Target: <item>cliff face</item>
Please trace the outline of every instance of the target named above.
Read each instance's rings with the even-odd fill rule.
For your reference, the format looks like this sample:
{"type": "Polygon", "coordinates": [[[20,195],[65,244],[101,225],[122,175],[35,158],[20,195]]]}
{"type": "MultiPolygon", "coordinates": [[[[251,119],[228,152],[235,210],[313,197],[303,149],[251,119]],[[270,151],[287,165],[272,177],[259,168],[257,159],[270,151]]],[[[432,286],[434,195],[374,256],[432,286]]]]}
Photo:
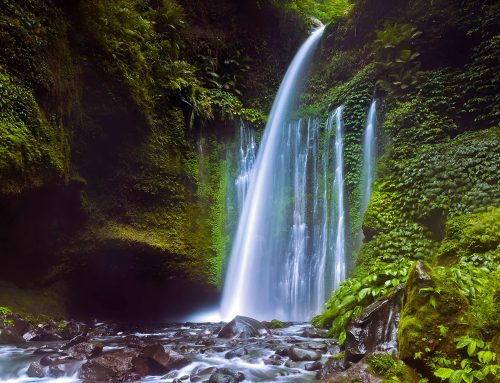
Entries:
{"type": "Polygon", "coordinates": [[[297,14],[266,2],[238,2],[237,7],[232,1],[193,2],[116,0],[110,1],[17,1],[1,0],[0,5],[0,40],[3,53],[0,62],[0,254],[2,265],[0,278],[23,285],[56,286],[67,300],[72,313],[111,316],[161,316],[165,311],[180,313],[203,301],[213,301],[221,281],[226,242],[223,229],[225,181],[224,142],[233,135],[235,123],[240,117],[261,125],[287,64],[306,33],[305,22],[297,14]]]}
{"type": "Polygon", "coordinates": [[[365,237],[356,254],[351,277],[336,291],[315,323],[330,328],[330,333],[345,342],[346,325],[377,298],[390,296],[398,285],[407,282],[398,335],[399,356],[427,379],[471,380],[471,371],[478,371],[478,379],[490,379],[496,372],[477,352],[488,350],[499,352],[498,321],[492,315],[498,294],[498,263],[500,259],[498,228],[499,181],[500,175],[498,88],[499,57],[498,1],[374,1],[357,1],[351,13],[342,20],[329,26],[322,47],[322,59],[317,64],[304,99],[303,114],[324,113],[327,109],[344,103],[346,124],[346,185],[349,195],[351,238],[365,237]],[[363,218],[360,213],[361,143],[366,114],[373,97],[379,100],[379,119],[380,123],[377,176],[372,197],[363,218]],[[463,344],[475,344],[466,352],[463,344]],[[423,277],[428,284],[420,284],[423,277]]]}

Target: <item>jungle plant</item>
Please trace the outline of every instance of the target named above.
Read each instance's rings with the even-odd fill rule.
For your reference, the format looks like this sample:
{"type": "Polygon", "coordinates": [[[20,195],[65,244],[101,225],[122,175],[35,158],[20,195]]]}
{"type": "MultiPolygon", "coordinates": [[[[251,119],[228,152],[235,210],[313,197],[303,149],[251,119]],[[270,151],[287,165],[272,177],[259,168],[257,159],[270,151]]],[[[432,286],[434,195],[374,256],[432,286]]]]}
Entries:
{"type": "Polygon", "coordinates": [[[490,375],[495,377],[500,368],[496,363],[496,353],[490,350],[491,344],[480,339],[475,338],[465,335],[455,339],[457,351],[461,352],[466,356],[459,360],[450,360],[442,357],[435,359],[433,364],[434,370],[434,375],[443,381],[447,381],[451,383],[459,383],[463,381],[467,383],[484,380],[490,375]],[[466,349],[466,354],[462,351],[466,349]]]}
{"type": "Polygon", "coordinates": [[[407,275],[412,261],[403,258],[396,262],[392,263],[388,263],[378,262],[368,270],[348,279],[341,283],[332,296],[325,305],[326,309],[323,313],[313,318],[312,322],[315,326],[329,328],[329,336],[333,336],[337,337],[342,345],[345,341],[346,334],[345,327],[349,321],[361,313],[362,309],[373,302],[378,298],[391,294],[397,286],[406,281],[407,275]]]}
{"type": "Polygon", "coordinates": [[[410,87],[414,86],[417,82],[416,74],[420,68],[420,64],[417,60],[420,54],[414,51],[413,46],[416,38],[423,33],[409,24],[392,23],[386,22],[383,29],[377,32],[377,38],[373,45],[377,69],[380,74],[378,84],[390,94],[399,95],[406,93],[410,87]]]}

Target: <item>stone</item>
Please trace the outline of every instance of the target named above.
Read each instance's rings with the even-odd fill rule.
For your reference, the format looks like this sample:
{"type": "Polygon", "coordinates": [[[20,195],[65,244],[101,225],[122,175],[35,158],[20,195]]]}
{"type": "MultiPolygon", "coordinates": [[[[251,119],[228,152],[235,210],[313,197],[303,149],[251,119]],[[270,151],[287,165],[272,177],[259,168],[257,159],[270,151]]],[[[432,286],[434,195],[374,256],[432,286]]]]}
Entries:
{"type": "Polygon", "coordinates": [[[362,312],[347,325],[346,330],[345,359],[345,363],[355,363],[362,359],[365,355],[379,351],[393,353],[397,352],[397,334],[401,308],[404,291],[404,285],[399,285],[392,296],[388,298],[381,298],[364,308],[362,312]]]}
{"type": "Polygon", "coordinates": [[[321,370],[323,366],[321,362],[320,361],[316,361],[311,363],[306,363],[305,366],[305,370],[308,371],[316,371],[321,370]]]}
{"type": "Polygon", "coordinates": [[[148,364],[150,368],[151,373],[156,374],[162,374],[174,369],[182,368],[190,363],[184,356],[172,350],[166,350],[162,345],[158,344],[147,346],[142,349],[140,356],[146,359],[148,364]]]}
{"type": "Polygon", "coordinates": [[[265,365],[273,365],[278,366],[283,364],[284,362],[282,357],[276,354],[275,354],[263,360],[265,365]]]}
{"type": "Polygon", "coordinates": [[[191,382],[198,382],[206,380],[211,374],[215,373],[217,369],[216,367],[212,367],[204,368],[198,367],[191,372],[190,379],[191,382]]]}
{"type": "Polygon", "coordinates": [[[288,355],[288,353],[289,347],[280,347],[275,351],[275,355],[276,354],[283,357],[287,357],[288,355]]]}
{"type": "Polygon", "coordinates": [[[292,360],[293,359],[289,359],[285,362],[285,366],[289,368],[296,368],[298,364],[296,364],[298,363],[292,360]]]}
{"type": "Polygon", "coordinates": [[[82,360],[83,359],[90,359],[98,356],[102,353],[103,349],[103,345],[101,343],[91,342],[83,342],[75,345],[71,347],[67,350],[68,355],[74,358],[82,360]]]}
{"type": "Polygon", "coordinates": [[[2,328],[4,329],[0,329],[0,344],[17,344],[24,343],[25,339],[18,334],[14,329],[10,328],[2,328]]]}
{"type": "Polygon", "coordinates": [[[88,327],[85,323],[81,322],[73,321],[64,321],[63,323],[64,325],[61,332],[61,335],[64,340],[70,340],[74,338],[79,335],[85,335],[88,331],[88,327]]]}
{"type": "Polygon", "coordinates": [[[218,335],[218,338],[232,338],[249,339],[247,338],[262,336],[267,334],[267,331],[263,324],[255,319],[243,316],[236,316],[233,320],[226,324],[221,330],[218,335]]]}
{"type": "Polygon", "coordinates": [[[62,340],[62,336],[58,334],[59,330],[57,326],[53,323],[49,323],[47,324],[39,324],[38,326],[24,334],[23,337],[26,341],[57,341],[62,340]]]}
{"type": "Polygon", "coordinates": [[[359,382],[368,383],[381,383],[383,379],[369,371],[369,365],[364,358],[363,360],[353,365],[348,369],[344,371],[338,371],[324,377],[321,381],[331,383],[355,383],[359,382]]]}
{"type": "Polygon", "coordinates": [[[316,375],[316,379],[321,380],[322,380],[326,378],[330,375],[334,373],[341,372],[345,370],[344,366],[343,359],[338,359],[330,358],[322,367],[317,373],[316,375]]]}
{"type": "Polygon", "coordinates": [[[139,350],[119,349],[104,354],[96,358],[89,360],[84,364],[82,366],[79,372],[79,378],[81,379],[93,381],[130,381],[133,376],[136,375],[140,378],[145,375],[143,370],[141,374],[135,370],[141,370],[144,365],[134,359],[138,357],[139,350]]]}
{"type": "Polygon", "coordinates": [[[225,368],[219,368],[210,376],[209,383],[237,383],[243,381],[245,378],[244,374],[225,368]]]}
{"type": "Polygon", "coordinates": [[[236,358],[237,357],[241,357],[248,354],[248,350],[246,348],[242,347],[230,351],[225,354],[225,358],[228,359],[236,358]]]}
{"type": "Polygon", "coordinates": [[[315,328],[316,327],[305,327],[302,333],[301,334],[302,337],[313,338],[326,338],[327,336],[327,330],[315,328]]]}
{"type": "Polygon", "coordinates": [[[322,354],[320,352],[316,351],[308,350],[294,346],[292,346],[289,350],[289,358],[296,362],[301,361],[315,361],[320,359],[322,354]]]}
{"type": "Polygon", "coordinates": [[[86,336],[83,334],[78,334],[61,347],[64,350],[68,349],[73,346],[79,343],[84,342],[87,340],[86,336]]]}
{"type": "Polygon", "coordinates": [[[33,378],[42,378],[45,376],[43,366],[38,362],[32,362],[29,367],[27,371],[27,376],[33,378]]]}

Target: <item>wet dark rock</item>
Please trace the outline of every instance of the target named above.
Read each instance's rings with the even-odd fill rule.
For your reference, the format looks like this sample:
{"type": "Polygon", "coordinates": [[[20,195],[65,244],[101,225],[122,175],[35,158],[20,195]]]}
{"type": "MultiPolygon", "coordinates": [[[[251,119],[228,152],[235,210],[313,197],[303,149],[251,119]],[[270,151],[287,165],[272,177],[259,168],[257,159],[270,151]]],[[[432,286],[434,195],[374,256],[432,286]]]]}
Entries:
{"type": "Polygon", "coordinates": [[[129,335],[125,338],[125,342],[127,346],[128,347],[135,348],[139,348],[143,347],[147,345],[147,342],[142,338],[135,335],[129,335]]]}
{"type": "Polygon", "coordinates": [[[94,325],[94,327],[89,330],[87,335],[91,338],[95,338],[111,336],[116,334],[117,332],[117,327],[115,324],[107,323],[98,323],[94,325]]]}
{"type": "Polygon", "coordinates": [[[292,360],[293,359],[289,359],[285,362],[285,366],[289,368],[293,368],[297,367],[298,363],[292,360]]]}
{"type": "Polygon", "coordinates": [[[24,343],[25,339],[17,333],[14,329],[10,328],[2,328],[4,329],[0,329],[0,344],[17,344],[24,343]]]}
{"type": "Polygon", "coordinates": [[[244,374],[225,368],[219,368],[210,376],[209,383],[237,383],[243,381],[245,378],[244,374]]]}
{"type": "Polygon", "coordinates": [[[64,376],[65,374],[65,368],[63,365],[57,364],[55,365],[51,365],[49,368],[49,375],[52,377],[58,378],[64,376]]]}
{"type": "Polygon", "coordinates": [[[378,383],[382,382],[383,378],[373,374],[369,369],[369,365],[364,358],[363,360],[353,365],[348,369],[344,371],[340,371],[334,372],[321,379],[322,381],[330,383],[353,383],[357,382],[370,383],[378,383]]]}
{"type": "Polygon", "coordinates": [[[327,351],[328,348],[326,343],[310,342],[309,343],[301,345],[302,346],[309,349],[314,350],[323,351],[327,351]]]}
{"type": "Polygon", "coordinates": [[[203,381],[208,378],[211,374],[215,373],[217,369],[216,367],[203,368],[199,367],[192,371],[191,375],[190,376],[190,381],[193,382],[198,382],[203,381]]]}
{"type": "Polygon", "coordinates": [[[0,316],[0,329],[4,328],[8,328],[16,333],[20,336],[25,333],[33,329],[33,326],[26,320],[17,314],[10,312],[0,316]]]}
{"type": "Polygon", "coordinates": [[[83,364],[79,372],[79,378],[94,381],[130,381],[133,376],[137,375],[139,379],[147,373],[144,369],[146,365],[142,359],[138,358],[139,350],[123,349],[119,349],[102,355],[96,358],[90,360],[83,364]]]}
{"type": "Polygon", "coordinates": [[[32,362],[29,367],[27,371],[27,376],[33,378],[42,378],[45,376],[43,367],[42,366],[39,362],[32,362]]]}
{"type": "Polygon", "coordinates": [[[246,348],[242,347],[235,349],[230,351],[225,354],[225,358],[228,359],[236,358],[237,357],[241,357],[248,354],[248,350],[246,348]]]}
{"type": "Polygon", "coordinates": [[[42,357],[39,362],[42,366],[49,366],[56,362],[58,358],[57,356],[53,355],[46,355],[42,357]]]}
{"type": "Polygon", "coordinates": [[[252,318],[241,316],[236,316],[233,320],[226,324],[221,330],[218,335],[218,338],[234,338],[247,339],[253,337],[262,336],[267,334],[267,330],[262,324],[262,323],[252,318]]]}
{"type": "Polygon", "coordinates": [[[59,351],[60,350],[56,347],[54,347],[49,345],[45,345],[43,346],[38,348],[33,351],[33,354],[37,355],[50,354],[58,353],[59,351]]]}
{"type": "Polygon", "coordinates": [[[58,334],[59,330],[57,326],[53,323],[43,325],[41,324],[35,328],[25,333],[22,337],[27,341],[55,341],[62,340],[62,336],[58,334]]]}
{"type": "Polygon", "coordinates": [[[69,340],[68,342],[61,347],[64,350],[68,349],[73,346],[79,343],[84,342],[87,340],[86,336],[83,334],[79,334],[69,340]]]}
{"type": "Polygon", "coordinates": [[[388,298],[380,298],[370,305],[364,308],[362,312],[347,325],[346,332],[346,346],[345,363],[351,362],[355,363],[362,359],[365,355],[378,351],[391,352],[396,352],[397,348],[397,333],[404,290],[404,286],[400,285],[396,289],[393,295],[388,298]]]}
{"type": "Polygon", "coordinates": [[[141,357],[146,359],[150,369],[151,373],[155,374],[157,373],[159,374],[167,372],[175,368],[180,368],[185,366],[190,363],[184,356],[172,350],[166,351],[164,347],[159,344],[147,346],[141,350],[141,357]]]}
{"type": "Polygon", "coordinates": [[[83,359],[90,359],[98,356],[102,353],[103,347],[102,343],[88,342],[83,342],[75,345],[69,348],[67,352],[71,357],[82,360],[83,359]]]}
{"type": "Polygon", "coordinates": [[[316,327],[305,327],[301,335],[302,337],[315,338],[326,338],[327,336],[327,330],[315,328],[316,327]]]}
{"type": "Polygon", "coordinates": [[[343,359],[340,360],[336,359],[330,358],[322,367],[317,373],[316,375],[316,379],[320,380],[324,379],[330,375],[337,372],[341,372],[345,370],[344,365],[343,359]]]}
{"type": "Polygon", "coordinates": [[[288,356],[288,353],[289,347],[280,347],[274,352],[278,355],[284,357],[288,356]]]}
{"type": "Polygon", "coordinates": [[[289,349],[289,358],[296,362],[301,361],[315,361],[320,359],[322,354],[320,353],[321,352],[308,350],[293,346],[289,349]]]}
{"type": "Polygon", "coordinates": [[[316,371],[321,370],[323,366],[321,362],[320,361],[316,361],[312,363],[306,363],[305,366],[305,370],[308,371],[316,371]]]}
{"type": "Polygon", "coordinates": [[[276,354],[272,355],[270,357],[263,360],[265,365],[273,365],[278,366],[283,364],[284,362],[283,358],[280,356],[276,354]]]}
{"type": "Polygon", "coordinates": [[[88,331],[88,327],[85,323],[81,322],[73,321],[64,321],[63,324],[61,334],[62,338],[66,340],[70,340],[74,338],[79,335],[85,335],[88,331]]]}

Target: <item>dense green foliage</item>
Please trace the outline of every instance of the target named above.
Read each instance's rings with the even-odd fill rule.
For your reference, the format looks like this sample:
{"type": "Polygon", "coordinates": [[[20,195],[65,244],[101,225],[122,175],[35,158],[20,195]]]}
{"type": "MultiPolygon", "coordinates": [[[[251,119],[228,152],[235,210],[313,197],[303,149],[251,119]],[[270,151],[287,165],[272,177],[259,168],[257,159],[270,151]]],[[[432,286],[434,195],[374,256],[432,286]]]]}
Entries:
{"type": "MultiPolygon", "coordinates": [[[[492,2],[415,1],[409,2],[356,2],[350,14],[327,28],[320,61],[316,63],[304,100],[307,104],[302,110],[322,113],[341,104],[345,104],[346,124],[346,173],[352,237],[362,228],[365,240],[356,254],[356,267],[351,277],[341,284],[327,303],[325,311],[312,322],[330,329],[330,334],[344,340],[346,323],[377,297],[390,296],[394,285],[406,282],[405,301],[399,328],[398,351],[401,359],[431,381],[441,378],[455,382],[491,379],[495,371],[493,355],[499,351],[498,322],[494,307],[498,304],[498,265],[500,253],[498,231],[500,143],[498,104],[496,100],[499,83],[490,76],[498,69],[498,60],[491,60],[497,53],[498,28],[492,24],[499,18],[500,7],[492,2]],[[360,186],[361,136],[370,100],[373,95],[384,100],[378,103],[380,125],[377,171],[377,178],[369,205],[361,222],[359,210],[360,186]],[[474,339],[475,345],[488,345],[488,358],[479,360],[476,353],[460,356],[454,339],[474,339]],[[414,266],[410,267],[414,260],[424,260],[431,284],[421,286],[414,266]],[[482,15],[470,17],[473,7],[482,10],[482,15]],[[390,277],[386,271],[393,270],[397,278],[390,277]]],[[[382,363],[381,369],[391,368],[392,363],[382,363]]]]}

